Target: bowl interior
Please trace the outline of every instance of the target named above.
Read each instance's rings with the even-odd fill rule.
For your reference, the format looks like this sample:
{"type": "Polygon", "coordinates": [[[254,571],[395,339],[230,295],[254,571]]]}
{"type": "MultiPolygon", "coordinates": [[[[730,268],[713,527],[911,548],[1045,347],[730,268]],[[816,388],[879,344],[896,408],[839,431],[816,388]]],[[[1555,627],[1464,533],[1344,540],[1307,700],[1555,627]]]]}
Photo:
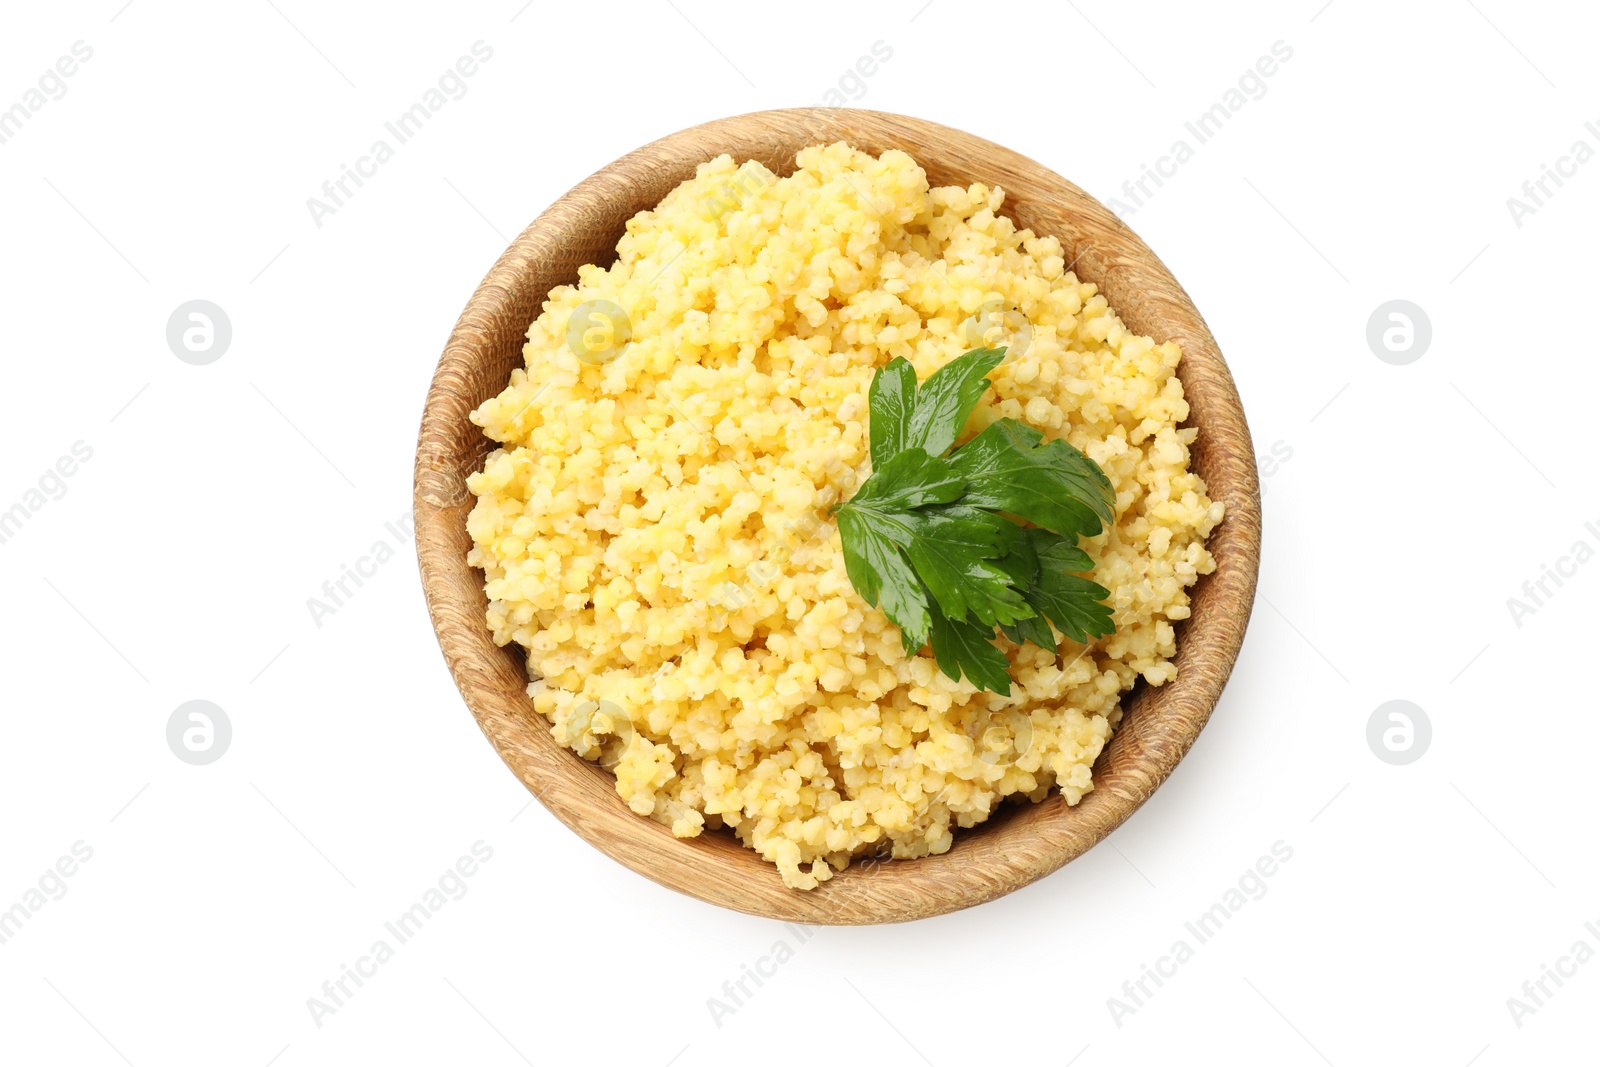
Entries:
{"type": "Polygon", "coordinates": [[[726,907],[797,922],[834,924],[902,921],[954,910],[997,897],[1054,870],[1104,837],[1152,793],[1190,746],[1209,715],[1240,647],[1253,596],[1259,552],[1260,518],[1254,455],[1239,398],[1215,342],[1185,293],[1150,250],[1109,211],[1069,182],[1031,160],[965,133],[903,116],[834,109],[801,109],[736,116],[677,133],[636,151],[592,175],[533,222],[503,255],[477,290],[450,338],[428,397],[416,465],[417,540],[425,593],[444,655],[470,708],[504,760],[556,816],[615,859],[665,885],[726,907]],[[493,444],[466,418],[469,411],[504,388],[520,357],[526,330],[552,286],[575,283],[581,264],[610,264],[629,217],[653,206],[704,162],[725,152],[787,176],[801,146],[843,139],[871,154],[902,148],[924,168],[932,186],[983,182],[1005,188],[1005,212],[1019,226],[1060,238],[1072,270],[1098,285],[1131,330],[1183,346],[1180,374],[1199,434],[1190,461],[1228,513],[1207,542],[1219,566],[1192,590],[1192,618],[1179,626],[1178,680],[1158,688],[1140,686],[1123,698],[1124,718],[1094,768],[1095,789],[1071,808],[1054,794],[1042,804],[1007,804],[981,827],[959,832],[950,852],[913,861],[858,862],[813,892],[788,890],[772,867],[724,830],[681,841],[655,821],[635,816],[615,793],[611,773],[557,745],[525,692],[527,677],[519,650],[495,647],[486,626],[482,574],[467,565],[466,516],[473,502],[464,479],[479,468],[493,444]]]}

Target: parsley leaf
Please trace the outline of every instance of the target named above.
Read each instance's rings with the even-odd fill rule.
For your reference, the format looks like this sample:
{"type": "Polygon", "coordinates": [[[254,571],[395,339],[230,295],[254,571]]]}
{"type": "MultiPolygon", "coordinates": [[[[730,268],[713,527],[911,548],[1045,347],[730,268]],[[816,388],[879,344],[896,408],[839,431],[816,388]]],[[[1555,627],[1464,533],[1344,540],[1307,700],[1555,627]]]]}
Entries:
{"type": "Polygon", "coordinates": [[[1001,627],[1002,632],[1016,644],[1021,645],[1027,642],[1031,642],[1041,649],[1054,650],[1059,646],[1053,630],[1044,617],[1036,615],[1006,626],[1001,627]]]}
{"type": "Polygon", "coordinates": [[[1114,493],[1111,484],[1099,467],[1066,441],[1054,440],[1041,444],[1043,433],[1017,420],[1006,418],[995,422],[950,455],[951,467],[968,482],[963,503],[1013,514],[1059,534],[1070,536],[1094,536],[1113,521],[1114,493]]]}
{"type": "Polygon", "coordinates": [[[911,512],[908,517],[912,538],[906,549],[911,563],[944,614],[954,620],[965,620],[969,614],[992,630],[995,625],[1008,624],[1036,613],[1011,584],[1010,574],[994,563],[1021,537],[1019,527],[995,513],[960,505],[948,505],[911,512]]]}
{"type": "Polygon", "coordinates": [[[869,391],[871,475],[850,500],[834,505],[847,575],[858,593],[899,627],[908,657],[930,644],[941,672],[987,691],[1011,693],[1007,654],[993,642],[996,627],[1015,643],[1056,651],[1056,630],[1082,644],[1114,632],[1108,591],[1083,575],[1092,569],[1093,559],[1077,545],[1078,536],[1094,536],[1114,519],[1112,487],[1099,467],[1064,441],[1043,441],[1043,433],[1013,419],[1001,419],[945,457],[989,384],[985,376],[1004,358],[1005,348],[973,350],[951,361],[918,387],[911,363],[899,357],[877,371],[869,391]]]}
{"type": "Polygon", "coordinates": [[[953,360],[930,376],[917,391],[914,408],[906,425],[904,448],[918,447],[932,455],[943,455],[955,441],[977,401],[990,386],[985,375],[999,364],[1005,355],[1006,348],[975,349],[953,360]]]}
{"type": "Polygon", "coordinates": [[[1025,531],[1041,567],[1064,573],[1087,572],[1092,569],[1093,563],[1089,555],[1066,537],[1051,534],[1048,530],[1033,529],[1025,531]]]}
{"type": "Polygon", "coordinates": [[[875,471],[880,469],[893,458],[905,450],[907,427],[916,400],[917,384],[915,372],[910,362],[898,356],[876,373],[869,389],[869,436],[871,461],[875,471]]]}
{"type": "Polygon", "coordinates": [[[932,456],[918,448],[908,448],[875,470],[850,501],[837,505],[835,509],[872,507],[875,511],[901,511],[918,508],[930,504],[942,504],[956,500],[964,491],[965,481],[952,470],[948,460],[932,456]]]}
{"type": "Polygon", "coordinates": [[[1007,544],[1007,553],[996,561],[996,565],[1006,572],[1017,589],[1025,589],[1036,579],[1039,569],[1039,562],[1036,544],[1032,536],[1036,531],[1018,528],[1018,536],[1007,544]]]}
{"type": "Polygon", "coordinates": [[[1025,594],[1030,605],[1047,618],[1066,636],[1081,644],[1091,644],[1091,638],[1110,635],[1115,632],[1111,607],[1099,602],[1110,595],[1109,590],[1086,578],[1046,570],[1041,572],[1038,583],[1025,594]]]}
{"type": "MultiPolygon", "coordinates": [[[[1007,554],[994,563],[1010,576],[1014,587],[1025,592],[1036,582],[1040,564],[1032,535],[1046,531],[1022,530],[1020,536],[1007,554]]],[[[1049,624],[1042,615],[1036,615],[1000,626],[1003,633],[1017,645],[1030,641],[1039,648],[1054,650],[1059,644],[1049,624]]]]}
{"type": "Polygon", "coordinates": [[[942,480],[905,484],[906,472],[945,466],[919,449],[909,449],[886,465],[880,485],[866,484],[856,496],[836,509],[848,575],[863,597],[876,606],[881,598],[885,614],[901,627],[908,646],[919,649],[926,640],[924,588],[952,619],[963,620],[970,614],[991,628],[1036,614],[1013,585],[1009,574],[991,561],[1008,553],[1023,537],[1018,526],[992,512],[946,503],[962,491],[962,481],[945,476],[942,480]]]}
{"type": "Polygon", "coordinates": [[[875,524],[871,513],[861,510],[840,509],[837,517],[847,574],[855,588],[868,603],[883,610],[885,615],[900,628],[903,646],[908,656],[913,655],[929,641],[930,615],[928,595],[894,538],[895,528],[875,524]]]}
{"type": "Polygon", "coordinates": [[[941,671],[954,680],[964,676],[977,688],[1004,694],[1011,693],[1012,683],[1009,674],[1009,662],[1004,652],[990,640],[993,632],[973,623],[949,619],[935,606],[933,611],[932,644],[934,655],[941,671]]]}
{"type": "Polygon", "coordinates": [[[929,641],[928,592],[904,552],[916,536],[911,523],[921,507],[946,503],[958,498],[965,483],[949,471],[948,462],[915,448],[900,452],[877,469],[851,500],[835,507],[848,576],[859,593],[873,606],[881,606],[886,616],[901,629],[904,648],[910,656],[929,641]]]}
{"type": "Polygon", "coordinates": [[[1091,639],[1113,633],[1112,608],[1101,602],[1110,596],[1109,590],[1070,571],[1088,571],[1093,564],[1087,554],[1070,542],[1044,530],[1032,529],[1023,532],[1032,543],[1039,565],[1038,574],[1024,593],[1028,603],[1065,635],[1080,644],[1088,644],[1091,639]]]}

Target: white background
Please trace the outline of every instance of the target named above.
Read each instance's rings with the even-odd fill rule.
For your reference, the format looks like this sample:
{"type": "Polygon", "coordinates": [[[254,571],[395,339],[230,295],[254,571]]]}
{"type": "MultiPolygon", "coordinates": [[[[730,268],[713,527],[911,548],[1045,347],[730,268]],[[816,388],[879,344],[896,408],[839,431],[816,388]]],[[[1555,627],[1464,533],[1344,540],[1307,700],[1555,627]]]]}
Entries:
{"type": "Polygon", "coordinates": [[[0,551],[5,656],[0,910],[19,902],[79,840],[94,853],[0,950],[0,1061],[31,1064],[668,1063],[1047,1063],[1499,1064],[1591,1062],[1600,962],[1587,963],[1519,1021],[1506,1002],[1600,923],[1593,831],[1593,613],[1600,563],[1587,563],[1520,621],[1506,603],[1581,540],[1600,548],[1593,473],[1595,233],[1600,161],[1584,166],[1518,227],[1505,202],[1600,120],[1594,14],[1577,5],[1349,0],[1230,4],[808,4],[799,16],[748,3],[326,5],[296,0],[103,0],[13,9],[0,42],[0,109],[14,104],[80,39],[94,54],[0,151],[5,392],[0,511],[19,502],[78,440],[94,454],[0,551]],[[1036,885],[980,908],[907,926],[794,932],[673,894],[620,867],[555,822],[499,762],[455,692],[431,633],[409,544],[318,628],[305,603],[408,511],[414,438],[426,385],[456,315],[507,240],[570,186],[623,153],[678,128],[733,113],[817,103],[878,40],[894,55],[848,92],[856,105],[930,118],[1011,146],[1109,199],[1281,40],[1294,55],[1129,221],[1191,291],[1234,369],[1260,451],[1293,455],[1263,470],[1266,530],[1260,597],[1240,661],[1209,728],[1161,791],[1102,846],[1036,885]],[[494,57],[320,229],[305,204],[480,39],[494,57]],[[494,853],[437,917],[319,1026],[306,1003],[481,839],[494,853]],[[1294,856],[1138,1010],[1115,1019],[1107,1001],[1160,957],[1279,840],[1294,856]],[[168,716],[189,699],[216,701],[233,722],[232,746],[208,767],[180,763],[165,743],[168,716]],[[226,309],[234,340],[210,366],[180,363],[164,339],[172,310],[197,297],[226,309]],[[1396,297],[1426,309],[1434,339],[1419,361],[1394,367],[1368,349],[1367,317],[1396,297]],[[1421,760],[1392,767],[1368,750],[1368,716],[1392,698],[1424,708],[1434,736],[1421,760]],[[782,938],[795,956],[719,1026],[706,1003],[782,938]]]}

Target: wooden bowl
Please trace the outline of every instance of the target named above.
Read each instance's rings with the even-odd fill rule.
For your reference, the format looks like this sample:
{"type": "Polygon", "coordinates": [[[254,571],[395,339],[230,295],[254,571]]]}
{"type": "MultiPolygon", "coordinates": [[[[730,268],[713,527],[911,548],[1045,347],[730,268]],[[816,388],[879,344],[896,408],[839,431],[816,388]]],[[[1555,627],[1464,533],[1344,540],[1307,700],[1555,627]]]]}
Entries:
{"type": "Polygon", "coordinates": [[[859,924],[904,921],[940,914],[994,899],[1054,871],[1104,838],[1152,794],[1192,745],[1218,698],[1241,645],[1256,585],[1260,534],[1259,491],[1252,443],[1234,384],[1209,329],[1181,287],[1150,249],[1101,203],[1031,159],[969,134],[915,118],[868,111],[818,108],[760,112],[710,122],[663,138],[619,159],[586,179],[536,219],[498,259],[463,311],[440,360],[426,403],[414,469],[417,548],[427,602],[445,659],[480,726],[506,763],[556,817],[614,859],[667,887],[724,907],[801,924],[859,924]],[[812,892],[786,889],[775,868],[725,830],[677,840],[664,825],[632,813],[616,793],[611,773],[558,745],[525,691],[528,681],[520,647],[496,648],[486,624],[482,573],[467,565],[466,517],[474,501],[464,480],[481,466],[492,443],[468,419],[469,412],[505,387],[548,289],[576,282],[580,265],[612,262],[626,221],[695,173],[697,165],[725,152],[789,175],[800,147],[842,139],[871,154],[902,148],[924,167],[932,185],[966,185],[976,180],[1005,189],[1006,211],[1016,224],[1059,239],[1079,278],[1096,283],[1131,330],[1182,345],[1180,374],[1199,435],[1191,461],[1227,514],[1207,541],[1218,567],[1193,589],[1192,618],[1178,628],[1177,681],[1125,695],[1125,718],[1094,767],[1094,790],[1071,808],[1055,793],[1043,803],[1006,805],[982,827],[958,832],[949,852],[916,860],[855,864],[812,892]]]}

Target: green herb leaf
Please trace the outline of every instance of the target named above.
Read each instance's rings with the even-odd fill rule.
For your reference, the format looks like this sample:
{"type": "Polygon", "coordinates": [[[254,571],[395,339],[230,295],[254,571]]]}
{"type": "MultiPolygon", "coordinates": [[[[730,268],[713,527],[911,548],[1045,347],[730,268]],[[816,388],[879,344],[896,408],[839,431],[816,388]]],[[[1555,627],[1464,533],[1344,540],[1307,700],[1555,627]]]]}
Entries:
{"type": "Polygon", "coordinates": [[[906,547],[909,560],[945,615],[954,620],[965,620],[969,615],[990,628],[1036,614],[1011,583],[1011,575],[991,561],[1007,554],[1020,539],[1020,529],[1004,517],[960,505],[947,505],[908,513],[905,520],[913,535],[906,547]]]}
{"type": "Polygon", "coordinates": [[[916,401],[917,379],[911,363],[902,357],[896,357],[876,373],[869,389],[869,432],[870,454],[874,471],[878,471],[897,455],[904,451],[909,421],[916,401]]]}
{"type": "Polygon", "coordinates": [[[1070,572],[1090,570],[1092,562],[1086,553],[1065,539],[1043,530],[1027,530],[1026,535],[1039,561],[1039,571],[1033,583],[1026,589],[1024,596],[1039,614],[1049,619],[1064,635],[1081,644],[1087,644],[1091,639],[1113,633],[1112,608],[1101,602],[1110,596],[1109,591],[1097,583],[1070,572]]]}
{"type": "Polygon", "coordinates": [[[928,593],[903,551],[916,536],[908,521],[921,507],[949,502],[961,495],[965,483],[951,472],[947,461],[910,448],[892,457],[871,475],[852,499],[835,507],[848,576],[855,587],[870,604],[881,607],[887,617],[901,629],[903,645],[910,656],[929,640],[928,593]]]}
{"type": "Polygon", "coordinates": [[[990,640],[993,632],[976,624],[947,618],[935,605],[933,609],[932,646],[935,658],[942,672],[955,680],[964,676],[977,688],[1003,694],[1011,693],[1010,664],[1004,652],[990,640]]]}
{"type": "Polygon", "coordinates": [[[1083,576],[1094,564],[1076,538],[1098,534],[1114,517],[1111,483],[1092,461],[1063,441],[1044,442],[1040,432],[1012,419],[1001,419],[945,459],[945,455],[989,384],[984,376],[1001,362],[1005,349],[976,349],[950,362],[918,387],[911,364],[900,357],[877,371],[869,392],[869,443],[874,471],[852,499],[834,506],[847,573],[856,590],[900,628],[903,647],[908,657],[930,643],[942,673],[995,693],[1011,692],[1008,657],[993,641],[996,626],[1015,643],[1056,650],[1055,629],[1081,643],[1114,632],[1107,590],[1083,576]]]}
{"type": "Polygon", "coordinates": [[[1110,595],[1107,589],[1086,578],[1046,571],[1041,573],[1038,584],[1028,590],[1026,596],[1030,604],[1053,623],[1064,635],[1081,644],[1088,644],[1093,638],[1113,634],[1112,608],[1100,602],[1110,595]]]}
{"type": "Polygon", "coordinates": [[[1094,536],[1113,521],[1114,492],[1104,472],[1081,452],[1061,439],[1041,444],[1043,433],[1014,419],[1000,419],[954,452],[950,458],[951,467],[968,482],[963,504],[1008,512],[1065,536],[1094,536]]]}
{"type": "MultiPolygon", "coordinates": [[[[1034,541],[1031,535],[1048,531],[1025,529],[1006,555],[994,561],[995,565],[1006,572],[1011,579],[1013,587],[1025,593],[1036,581],[1040,565],[1034,541]]],[[[1054,650],[1058,642],[1046,619],[1037,614],[1000,627],[1006,636],[1018,645],[1030,641],[1040,648],[1054,650]]]]}
{"type": "Polygon", "coordinates": [[[901,630],[902,642],[908,657],[928,643],[930,626],[928,595],[893,536],[896,529],[875,524],[873,515],[868,511],[844,509],[837,516],[846,569],[853,586],[870,605],[882,608],[886,617],[901,630]]]}
{"type": "Polygon", "coordinates": [[[1034,534],[1049,532],[1019,528],[1019,535],[1008,544],[1006,554],[995,561],[995,565],[1005,571],[1017,589],[1026,590],[1036,579],[1040,566],[1034,534]]]}
{"type": "Polygon", "coordinates": [[[1067,538],[1042,529],[1030,529],[1025,532],[1035,555],[1038,567],[1064,573],[1086,573],[1093,569],[1093,561],[1087,553],[1067,538]]]}
{"type": "MultiPolygon", "coordinates": [[[[861,574],[866,588],[857,583],[857,574],[890,556],[890,548],[902,549],[915,573],[912,584],[925,588],[951,618],[964,621],[969,614],[990,627],[1036,614],[1012,585],[1011,574],[989,561],[1006,556],[1023,538],[1021,530],[1007,519],[990,512],[939,502],[951,492],[948,481],[902,485],[895,481],[904,469],[943,463],[912,448],[884,468],[886,488],[879,490],[870,484],[837,511],[847,570],[862,596],[877,605],[880,593],[898,603],[911,603],[912,597],[893,588],[905,582],[904,568],[891,563],[892,574],[879,567],[871,577],[861,574]]],[[[896,611],[885,605],[885,614],[900,625],[896,611]]],[[[955,493],[959,495],[961,482],[955,480],[955,493]]],[[[926,637],[920,625],[915,632],[926,637]]]]}
{"type": "Polygon", "coordinates": [[[916,448],[908,448],[878,467],[850,500],[836,506],[834,510],[870,508],[880,512],[903,512],[929,505],[949,503],[960,497],[965,489],[965,481],[953,471],[948,460],[932,456],[916,448]]]}
{"type": "Polygon", "coordinates": [[[1054,632],[1044,617],[1037,615],[1000,628],[1010,640],[1019,645],[1029,642],[1042,649],[1053,651],[1059,646],[1054,632]]]}
{"type": "Polygon", "coordinates": [[[918,447],[934,456],[944,455],[959,435],[976,403],[990,385],[984,376],[996,367],[1004,357],[1006,348],[975,349],[951,361],[928,378],[917,391],[915,404],[906,428],[904,448],[918,447]]]}

